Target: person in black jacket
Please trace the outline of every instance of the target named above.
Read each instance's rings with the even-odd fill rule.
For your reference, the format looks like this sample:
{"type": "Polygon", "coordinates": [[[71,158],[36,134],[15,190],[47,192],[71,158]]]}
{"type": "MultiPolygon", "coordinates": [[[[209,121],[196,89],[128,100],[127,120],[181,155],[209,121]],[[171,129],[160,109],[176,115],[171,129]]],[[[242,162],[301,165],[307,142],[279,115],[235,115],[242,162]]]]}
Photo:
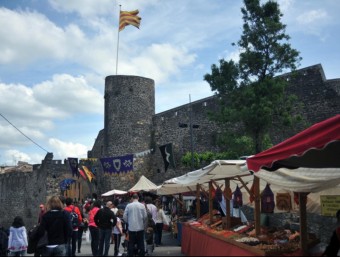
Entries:
{"type": "Polygon", "coordinates": [[[111,209],[113,205],[111,201],[110,201],[106,203],[106,206],[99,210],[96,214],[94,218],[94,220],[99,229],[100,236],[99,249],[99,253],[98,251],[99,256],[108,256],[108,254],[110,246],[110,241],[112,232],[112,228],[116,225],[117,219],[115,215],[111,209]]]}
{"type": "Polygon", "coordinates": [[[47,212],[43,216],[37,232],[37,240],[44,235],[45,231],[47,231],[48,239],[48,243],[46,247],[45,246],[42,252],[43,256],[66,256],[66,249],[68,240],[72,233],[72,228],[70,216],[67,212],[63,210],[64,207],[58,196],[52,196],[47,203],[46,208],[47,212]]]}

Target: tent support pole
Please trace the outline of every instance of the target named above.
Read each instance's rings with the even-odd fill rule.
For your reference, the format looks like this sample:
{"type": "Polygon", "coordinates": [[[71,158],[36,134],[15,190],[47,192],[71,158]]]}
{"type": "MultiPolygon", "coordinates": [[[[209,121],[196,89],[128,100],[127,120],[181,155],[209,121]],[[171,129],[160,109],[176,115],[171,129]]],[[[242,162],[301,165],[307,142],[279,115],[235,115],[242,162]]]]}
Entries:
{"type": "Polygon", "coordinates": [[[307,226],[307,213],[306,209],[307,197],[307,193],[299,193],[299,203],[300,223],[300,247],[303,252],[303,254],[307,254],[308,243],[307,226]]]}
{"type": "Polygon", "coordinates": [[[261,225],[260,218],[261,213],[260,208],[260,180],[258,177],[254,176],[254,184],[255,202],[254,216],[255,224],[255,232],[256,236],[260,235],[260,229],[261,225]]]}
{"type": "Polygon", "coordinates": [[[226,209],[227,229],[230,229],[231,225],[230,210],[230,200],[231,200],[229,196],[227,198],[227,193],[229,189],[230,191],[230,181],[229,179],[225,179],[225,190],[224,195],[225,193],[226,209]]]}
{"type": "MultiPolygon", "coordinates": [[[[238,180],[240,181],[242,185],[248,193],[250,196],[251,194],[250,190],[247,185],[242,179],[240,176],[237,176],[238,180]]],[[[242,189],[242,187],[239,188],[242,189]]]]}
{"type": "Polygon", "coordinates": [[[213,223],[213,199],[212,197],[213,185],[211,181],[209,183],[209,211],[210,225],[214,224],[213,223]]]}
{"type": "Polygon", "coordinates": [[[200,206],[200,187],[198,183],[196,186],[196,216],[198,220],[200,217],[200,211],[201,213],[200,206]]]}

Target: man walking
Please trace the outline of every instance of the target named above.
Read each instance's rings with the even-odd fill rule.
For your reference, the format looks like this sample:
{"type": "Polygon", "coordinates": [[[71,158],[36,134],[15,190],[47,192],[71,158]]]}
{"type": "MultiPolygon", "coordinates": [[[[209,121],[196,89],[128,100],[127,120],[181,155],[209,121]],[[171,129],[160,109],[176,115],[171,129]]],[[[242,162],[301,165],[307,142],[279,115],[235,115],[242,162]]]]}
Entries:
{"type": "Polygon", "coordinates": [[[132,202],[127,205],[124,213],[123,218],[128,224],[128,233],[129,237],[128,248],[128,256],[134,256],[134,250],[135,244],[137,244],[138,254],[140,256],[145,256],[144,233],[147,223],[147,214],[146,209],[144,205],[138,201],[139,198],[137,194],[132,195],[132,202]]]}
{"type": "Polygon", "coordinates": [[[66,207],[65,206],[64,210],[70,213],[72,217],[72,213],[75,213],[77,221],[72,222],[73,230],[72,235],[69,241],[68,246],[68,255],[71,256],[75,256],[77,240],[78,240],[78,232],[79,228],[77,224],[76,226],[75,223],[79,224],[82,222],[82,218],[81,213],[78,207],[74,205],[73,206],[73,202],[72,198],[67,197],[65,201],[66,207]]]}
{"type": "Polygon", "coordinates": [[[112,232],[112,228],[116,225],[117,219],[115,215],[111,210],[112,206],[112,201],[107,201],[106,206],[99,210],[96,214],[94,218],[95,224],[98,226],[99,230],[99,239],[100,237],[99,245],[99,249],[98,256],[108,256],[108,254],[110,246],[110,241],[112,232]]]}

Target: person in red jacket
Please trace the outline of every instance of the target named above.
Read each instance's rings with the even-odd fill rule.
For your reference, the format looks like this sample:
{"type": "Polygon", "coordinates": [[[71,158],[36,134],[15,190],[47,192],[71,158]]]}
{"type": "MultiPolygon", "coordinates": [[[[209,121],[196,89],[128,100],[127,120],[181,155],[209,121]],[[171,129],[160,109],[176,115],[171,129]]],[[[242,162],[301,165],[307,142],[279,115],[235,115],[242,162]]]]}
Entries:
{"type": "MultiPolygon", "coordinates": [[[[75,256],[75,254],[77,246],[78,232],[78,226],[74,226],[73,229],[72,235],[68,243],[68,256],[75,256]]],[[[82,221],[82,218],[81,213],[79,209],[76,205],[73,205],[73,201],[72,198],[66,198],[65,202],[66,206],[64,209],[66,211],[70,213],[75,212],[78,216],[78,221],[79,225],[82,221]]]]}

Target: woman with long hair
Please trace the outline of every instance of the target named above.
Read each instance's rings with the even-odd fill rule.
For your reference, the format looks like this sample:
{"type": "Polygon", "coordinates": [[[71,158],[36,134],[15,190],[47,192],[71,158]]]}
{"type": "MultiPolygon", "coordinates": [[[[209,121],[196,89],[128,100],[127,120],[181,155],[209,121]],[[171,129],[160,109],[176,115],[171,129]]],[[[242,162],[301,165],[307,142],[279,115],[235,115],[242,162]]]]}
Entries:
{"type": "Polygon", "coordinates": [[[20,216],[16,216],[10,228],[10,231],[8,243],[8,249],[10,252],[10,256],[25,256],[26,254],[27,248],[28,246],[27,233],[23,220],[20,216]]]}
{"type": "Polygon", "coordinates": [[[42,250],[42,256],[66,256],[67,244],[68,240],[72,233],[72,228],[70,216],[67,212],[63,210],[64,206],[59,197],[57,196],[52,196],[48,201],[46,205],[46,213],[42,216],[42,220],[39,226],[37,234],[37,238],[42,237],[46,230],[48,239],[48,243],[42,250]]]}

